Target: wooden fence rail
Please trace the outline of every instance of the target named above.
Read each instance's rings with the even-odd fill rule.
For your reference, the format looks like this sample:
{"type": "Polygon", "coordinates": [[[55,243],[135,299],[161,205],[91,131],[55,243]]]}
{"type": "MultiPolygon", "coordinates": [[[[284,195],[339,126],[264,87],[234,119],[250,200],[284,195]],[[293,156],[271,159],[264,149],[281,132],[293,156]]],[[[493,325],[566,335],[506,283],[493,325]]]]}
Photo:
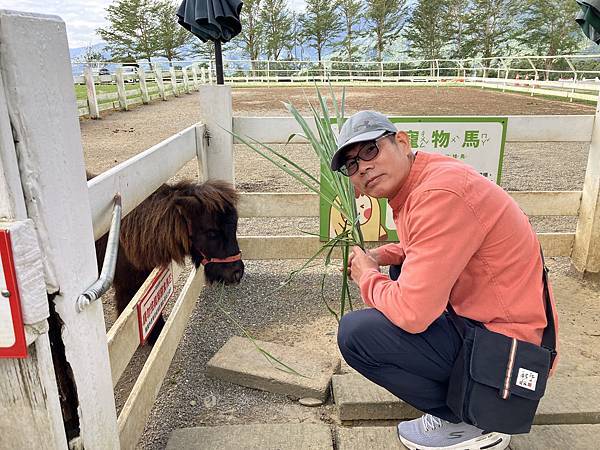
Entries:
{"type": "Polygon", "coordinates": [[[93,76],[87,67],[83,76],[74,77],[75,85],[86,84],[86,99],[77,99],[78,116],[88,116],[94,119],[100,117],[100,112],[108,110],[127,110],[130,106],[138,104],[146,104],[155,99],[166,99],[171,96],[179,96],[181,92],[189,93],[199,90],[200,84],[197,75],[199,71],[205,72],[203,68],[198,69],[195,65],[178,70],[172,69],[165,71],[157,68],[149,73],[140,68],[136,73],[123,74],[121,67],[112,75],[93,76]],[[97,86],[114,85],[118,88],[116,92],[97,94],[97,86]],[[134,83],[140,86],[133,89],[127,89],[127,84],[134,83]],[[168,79],[168,83],[163,82],[168,79]]]}

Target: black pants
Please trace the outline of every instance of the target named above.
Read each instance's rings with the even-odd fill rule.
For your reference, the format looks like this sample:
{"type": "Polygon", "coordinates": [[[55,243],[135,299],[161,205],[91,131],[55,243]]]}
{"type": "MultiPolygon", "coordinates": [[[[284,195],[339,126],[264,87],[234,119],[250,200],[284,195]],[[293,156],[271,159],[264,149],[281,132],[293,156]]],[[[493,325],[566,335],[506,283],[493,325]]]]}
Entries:
{"type": "MultiPolygon", "coordinates": [[[[446,396],[451,369],[462,344],[461,338],[444,313],[423,332],[418,334],[411,334],[394,325],[381,313],[375,309],[365,309],[345,314],[339,324],[338,337],[338,344],[344,358],[348,364],[368,379],[386,389],[409,404],[422,411],[456,424],[460,421],[446,405],[446,396]]],[[[393,279],[398,276],[391,268],[390,273],[393,279]]]]}

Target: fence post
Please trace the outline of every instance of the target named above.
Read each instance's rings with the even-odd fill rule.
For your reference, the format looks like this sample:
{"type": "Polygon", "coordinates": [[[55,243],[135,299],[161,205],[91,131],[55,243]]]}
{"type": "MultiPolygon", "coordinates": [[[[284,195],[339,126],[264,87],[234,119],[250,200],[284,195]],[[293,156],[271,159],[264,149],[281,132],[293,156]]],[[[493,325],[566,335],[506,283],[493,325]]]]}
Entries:
{"type": "Polygon", "coordinates": [[[201,122],[206,125],[207,139],[206,151],[207,155],[207,174],[210,179],[219,179],[234,182],[233,147],[233,138],[231,134],[233,124],[232,113],[232,107],[231,86],[227,85],[201,85],[199,106],[201,122]]]}
{"type": "Polygon", "coordinates": [[[579,211],[574,244],[571,256],[572,263],[577,270],[583,274],[600,275],[600,153],[600,100],[597,105],[584,182],[581,203],[579,211]]]}
{"type": "MultiPolygon", "coordinates": [[[[96,302],[80,314],[75,308],[77,297],[97,278],[97,272],[90,207],[84,171],[84,162],[65,24],[59,17],[9,11],[0,11],[1,72],[3,85],[1,91],[9,100],[0,104],[11,117],[15,153],[19,155],[19,166],[28,172],[20,174],[27,215],[35,224],[50,307],[50,335],[54,367],[44,338],[32,354],[32,360],[15,365],[17,371],[9,374],[2,370],[1,390],[5,392],[4,376],[8,375],[14,382],[9,396],[0,395],[3,416],[11,414],[22,415],[7,429],[2,427],[2,441],[49,439],[40,446],[15,446],[8,444],[7,448],[54,448],[119,449],[116,414],[104,319],[101,302],[96,302]],[[65,389],[61,389],[63,416],[69,421],[62,426],[62,433],[67,429],[72,439],[68,447],[55,435],[34,436],[53,411],[46,405],[55,401],[56,391],[55,386],[47,393],[43,388],[54,372],[65,389]],[[37,386],[35,380],[23,380],[25,366],[30,367],[36,360],[40,364],[38,374],[46,378],[37,386]],[[20,410],[15,403],[5,408],[4,399],[25,396],[37,396],[20,410]],[[31,387],[33,392],[22,392],[31,387]]],[[[3,138],[2,157],[6,154],[3,138]]],[[[4,121],[0,133],[5,134],[4,121]]],[[[1,416],[0,423],[5,423],[6,418],[1,416]]]]}
{"type": "Polygon", "coordinates": [[[198,91],[199,85],[198,76],[196,67],[196,63],[193,63],[191,66],[192,77],[193,81],[194,90],[198,91]]]}
{"type": "Polygon", "coordinates": [[[213,67],[212,60],[209,60],[208,67],[208,76],[209,84],[213,84],[213,72],[212,65],[213,67]]]}
{"type": "Polygon", "coordinates": [[[140,66],[137,71],[138,73],[140,88],[142,100],[143,104],[149,104],[150,100],[144,68],[140,66]]]}
{"type": "Polygon", "coordinates": [[[203,85],[206,84],[207,77],[206,74],[206,69],[205,67],[201,67],[201,82],[203,85]]]}
{"type": "Polygon", "coordinates": [[[528,61],[534,71],[534,77],[533,81],[531,85],[531,94],[529,95],[533,96],[534,95],[535,85],[536,80],[537,82],[538,76],[538,71],[536,67],[530,58],[527,58],[528,61]]]}
{"type": "Polygon", "coordinates": [[[569,94],[569,101],[572,102],[573,100],[573,95],[574,95],[577,82],[577,72],[575,68],[569,58],[565,57],[564,58],[565,60],[573,72],[573,80],[572,87],[569,94]]]}
{"type": "MultiPolygon", "coordinates": [[[[30,325],[26,322],[25,326],[28,348],[28,357],[24,359],[0,359],[0,420],[0,430],[3,444],[8,448],[38,448],[61,449],[68,446],[52,359],[47,319],[35,322],[34,333],[30,333],[30,325]],[[18,433],[8,433],[8,430],[18,430],[18,433]]],[[[8,91],[5,87],[0,69],[0,216],[5,220],[27,220],[27,212],[10,120],[9,104],[4,94],[8,91]]],[[[0,67],[4,68],[10,60],[6,55],[10,55],[14,42],[8,42],[0,57],[0,67]]],[[[39,281],[42,295],[46,298],[42,272],[39,281]]],[[[22,299],[27,293],[25,289],[20,292],[22,299]]],[[[0,20],[4,22],[4,14],[0,12],[0,20]]],[[[0,39],[4,39],[0,29],[0,39]]]]}
{"type": "Polygon", "coordinates": [[[94,81],[91,68],[88,65],[84,70],[84,75],[86,84],[87,98],[89,113],[90,118],[94,119],[98,119],[100,117],[94,81]]]}
{"type": "Polygon", "coordinates": [[[159,93],[163,101],[167,101],[162,74],[162,70],[159,65],[156,62],[154,65],[154,70],[155,76],[159,91],[159,93]]]}
{"type": "Polygon", "coordinates": [[[128,110],[126,94],[124,82],[123,72],[123,68],[119,67],[116,71],[116,80],[118,96],[119,103],[120,109],[126,111],[128,110]]]}
{"type": "Polygon", "coordinates": [[[185,92],[189,94],[190,93],[190,89],[189,80],[187,73],[187,69],[184,67],[181,68],[182,72],[183,81],[185,92]]]}
{"type": "Polygon", "coordinates": [[[178,91],[176,75],[175,69],[174,67],[170,67],[170,72],[171,84],[173,92],[173,95],[177,97],[179,96],[179,91],[178,91]]]}

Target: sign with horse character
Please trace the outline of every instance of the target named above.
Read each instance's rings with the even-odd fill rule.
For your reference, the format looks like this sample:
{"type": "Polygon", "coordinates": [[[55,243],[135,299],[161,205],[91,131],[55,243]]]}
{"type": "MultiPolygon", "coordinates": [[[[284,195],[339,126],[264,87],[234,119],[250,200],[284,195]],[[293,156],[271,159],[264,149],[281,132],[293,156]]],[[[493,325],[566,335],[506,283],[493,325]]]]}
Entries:
{"type": "Polygon", "coordinates": [[[0,338],[0,358],[25,358],[27,355],[27,349],[24,330],[24,326],[22,318],[19,293],[9,230],[5,229],[0,229],[0,338]]]}
{"type": "Polygon", "coordinates": [[[158,271],[143,295],[141,297],[137,304],[138,322],[139,328],[140,344],[143,345],[151,332],[167,302],[173,294],[174,290],[174,280],[173,271],[170,264],[158,271]]]}
{"type": "MultiPolygon", "coordinates": [[[[425,118],[397,117],[390,117],[390,121],[395,124],[397,129],[407,133],[413,152],[422,151],[441,154],[460,160],[472,166],[483,176],[493,182],[500,184],[508,118],[499,117],[429,117],[425,118]]],[[[397,241],[396,227],[393,221],[393,215],[386,199],[376,199],[360,194],[356,199],[358,218],[365,241],[397,241]]],[[[340,213],[322,199],[320,205],[320,237],[323,242],[338,235],[347,227],[347,223],[340,213]]],[[[332,188],[321,177],[321,192],[332,194],[332,188]]]]}

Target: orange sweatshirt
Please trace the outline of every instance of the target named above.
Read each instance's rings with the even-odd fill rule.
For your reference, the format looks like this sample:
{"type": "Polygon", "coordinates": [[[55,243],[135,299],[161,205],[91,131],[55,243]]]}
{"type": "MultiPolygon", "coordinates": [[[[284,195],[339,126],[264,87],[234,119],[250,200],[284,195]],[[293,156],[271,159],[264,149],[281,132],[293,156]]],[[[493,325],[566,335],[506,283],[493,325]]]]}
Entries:
{"type": "MultiPolygon", "coordinates": [[[[471,167],[454,159],[441,155],[419,152],[411,168],[410,174],[396,197],[389,199],[398,233],[399,243],[386,245],[374,250],[380,258],[382,265],[403,263],[401,275],[396,282],[374,269],[365,271],[359,281],[361,294],[366,304],[379,310],[392,322],[409,333],[422,333],[445,309],[449,300],[457,314],[481,322],[490,330],[540,345],[546,322],[543,294],[542,264],[538,239],[527,218],[516,203],[503,189],[479,174],[471,167]]],[[[552,293],[550,289],[556,326],[558,322],[552,293]]]]}

